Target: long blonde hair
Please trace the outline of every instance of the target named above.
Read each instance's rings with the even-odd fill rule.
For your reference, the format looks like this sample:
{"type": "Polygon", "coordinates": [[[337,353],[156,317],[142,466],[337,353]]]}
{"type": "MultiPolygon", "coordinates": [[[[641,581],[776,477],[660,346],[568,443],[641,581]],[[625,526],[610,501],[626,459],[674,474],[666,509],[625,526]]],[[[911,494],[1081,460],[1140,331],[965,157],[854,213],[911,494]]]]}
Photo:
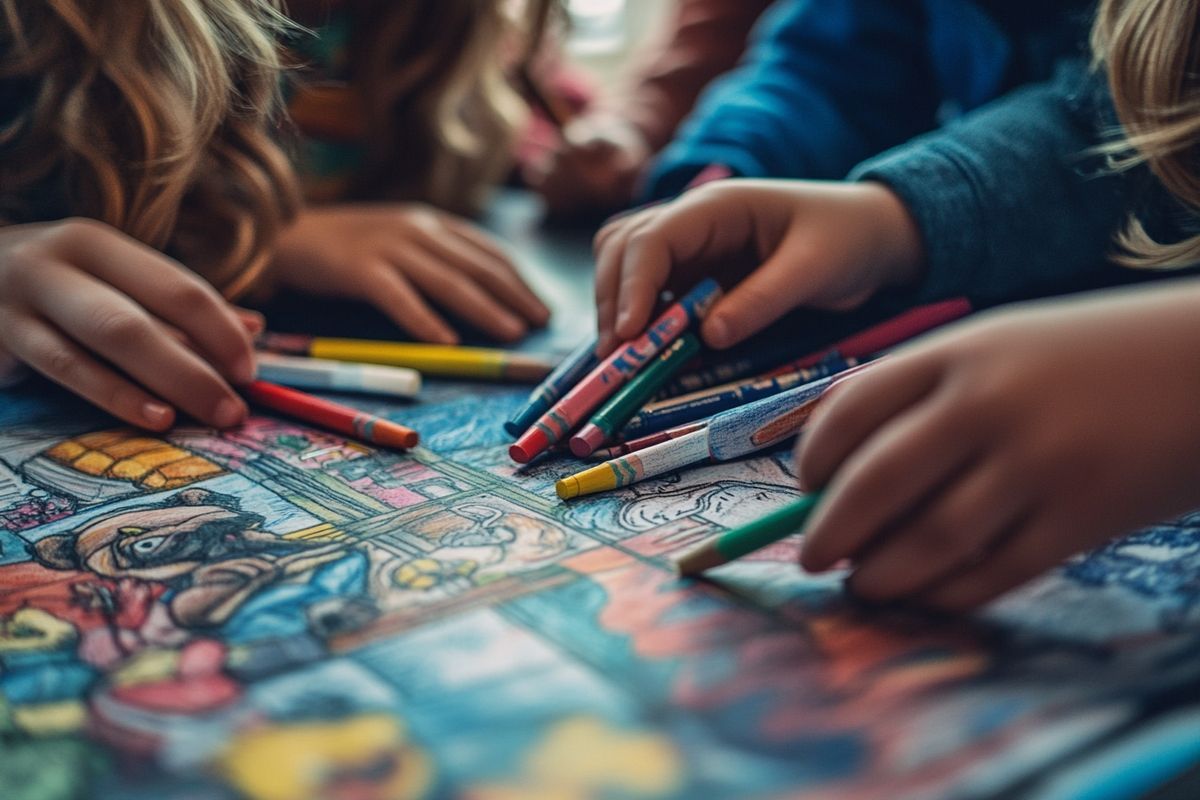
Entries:
{"type": "MultiPolygon", "coordinates": [[[[1116,110],[1124,129],[1124,139],[1109,150],[1116,164],[1123,168],[1145,163],[1167,190],[1192,211],[1200,215],[1200,4],[1195,0],[1102,0],[1093,32],[1093,51],[1106,69],[1116,110]]],[[[1116,260],[1129,266],[1164,269],[1200,264],[1200,235],[1175,243],[1158,243],[1138,219],[1131,219],[1117,239],[1121,251],[1116,260]]]]}
{"type": "Polygon", "coordinates": [[[267,262],[276,236],[296,211],[297,197],[292,170],[271,134],[279,103],[279,68],[274,31],[287,22],[271,0],[0,0],[0,78],[29,90],[29,100],[14,121],[0,129],[0,145],[10,155],[0,163],[0,217],[20,219],[20,204],[36,191],[55,191],[67,213],[97,218],[150,245],[176,255],[232,297],[243,290],[267,262]]]}
{"type": "Polygon", "coordinates": [[[525,14],[515,17],[509,13],[513,4],[505,0],[432,0],[398,3],[394,0],[355,0],[356,25],[350,49],[352,78],[364,99],[367,130],[364,165],[351,191],[356,195],[420,200],[463,213],[478,211],[487,192],[511,166],[512,141],[528,110],[507,79],[506,64],[521,39],[539,38],[551,0],[533,0],[524,5],[525,14]]]}

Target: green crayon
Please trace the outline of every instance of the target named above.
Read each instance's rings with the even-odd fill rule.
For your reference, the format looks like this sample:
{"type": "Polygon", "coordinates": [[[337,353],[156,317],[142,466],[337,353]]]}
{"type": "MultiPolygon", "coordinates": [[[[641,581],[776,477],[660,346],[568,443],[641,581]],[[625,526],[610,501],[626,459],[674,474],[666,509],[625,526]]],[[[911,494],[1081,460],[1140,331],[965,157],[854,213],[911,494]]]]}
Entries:
{"type": "Polygon", "coordinates": [[[679,558],[674,562],[678,573],[683,576],[695,575],[715,567],[728,563],[788,537],[802,528],[820,501],[821,493],[817,492],[809,495],[762,518],[739,528],[727,531],[679,558]]]}

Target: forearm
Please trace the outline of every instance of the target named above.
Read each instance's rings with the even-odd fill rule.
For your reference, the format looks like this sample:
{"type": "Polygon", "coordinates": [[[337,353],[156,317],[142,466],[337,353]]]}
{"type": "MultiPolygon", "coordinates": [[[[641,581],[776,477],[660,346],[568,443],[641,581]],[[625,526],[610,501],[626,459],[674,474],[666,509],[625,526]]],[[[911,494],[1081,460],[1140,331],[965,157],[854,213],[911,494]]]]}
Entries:
{"type": "Polygon", "coordinates": [[[614,109],[637,127],[652,150],[657,151],[666,145],[705,87],[715,79],[735,66],[745,50],[752,27],[770,4],[770,0],[679,0],[669,27],[671,34],[633,77],[632,95],[623,108],[614,109]]]}
{"type": "Polygon", "coordinates": [[[919,300],[966,295],[983,305],[1119,280],[1122,272],[1108,262],[1112,239],[1130,202],[1130,178],[1110,172],[1093,150],[1102,140],[1108,100],[1084,62],[1065,67],[1053,82],[1018,91],[974,113],[958,123],[893,150],[858,167],[850,177],[887,184],[905,203],[920,230],[926,253],[919,300]]]}

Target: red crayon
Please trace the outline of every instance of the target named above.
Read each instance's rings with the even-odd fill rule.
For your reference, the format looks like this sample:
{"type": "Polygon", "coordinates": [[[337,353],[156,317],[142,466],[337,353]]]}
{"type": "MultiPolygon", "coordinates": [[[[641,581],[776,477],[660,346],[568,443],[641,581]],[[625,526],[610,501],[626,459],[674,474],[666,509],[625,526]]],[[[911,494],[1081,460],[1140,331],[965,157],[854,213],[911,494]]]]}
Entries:
{"type": "Polygon", "coordinates": [[[621,346],[599,365],[549,410],[510,447],[510,457],[517,463],[525,464],[568,436],[576,426],[588,419],[589,415],[617,391],[646,364],[681,335],[693,321],[703,319],[721,295],[719,284],[707,278],[665,311],[644,335],[621,346]]]}
{"type": "Polygon", "coordinates": [[[385,447],[404,449],[415,447],[419,442],[419,435],[416,431],[379,417],[292,389],[262,381],[255,381],[241,389],[252,402],[278,412],[327,429],[385,447]]]}
{"type": "Polygon", "coordinates": [[[773,377],[790,371],[814,367],[834,352],[845,358],[866,358],[907,341],[933,329],[967,316],[973,310],[969,301],[963,297],[915,308],[851,336],[825,349],[779,367],[768,372],[764,377],[773,377]]]}
{"type": "Polygon", "coordinates": [[[591,455],[590,459],[594,461],[607,461],[645,449],[649,447],[679,438],[707,427],[707,419],[682,425],[625,442],[606,449],[597,451],[591,455]]]}

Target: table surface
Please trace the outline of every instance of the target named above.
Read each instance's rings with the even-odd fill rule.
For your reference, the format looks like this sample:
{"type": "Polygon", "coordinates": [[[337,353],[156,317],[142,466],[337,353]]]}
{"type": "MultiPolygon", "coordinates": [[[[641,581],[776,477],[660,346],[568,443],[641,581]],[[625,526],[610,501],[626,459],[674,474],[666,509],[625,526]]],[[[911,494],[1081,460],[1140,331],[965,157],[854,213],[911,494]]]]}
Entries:
{"type": "MultiPolygon", "coordinates": [[[[339,398],[419,428],[425,446],[408,454],[382,452],[280,419],[260,417],[231,433],[184,426],[161,438],[130,431],[40,382],[0,393],[0,796],[10,797],[192,798],[417,797],[542,798],[875,797],[1129,797],[1153,790],[1198,758],[1200,727],[1200,515],[1151,529],[1074,562],[968,620],[947,620],[857,607],[841,593],[839,576],[806,577],[795,566],[796,542],[787,540],[697,582],[677,580],[668,563],[683,549],[795,498],[789,453],[696,469],[568,505],[554,498],[553,482],[578,466],[560,458],[520,470],[508,461],[502,425],[529,387],[431,382],[415,404],[339,398]]],[[[555,323],[528,347],[557,350],[575,343],[592,326],[587,236],[540,231],[536,203],[508,194],[488,222],[512,243],[533,283],[556,307],[555,323]]],[[[283,303],[283,320],[387,329],[382,321],[283,303]]],[[[1156,796],[1195,797],[1194,776],[1172,786],[1156,796]]]]}

